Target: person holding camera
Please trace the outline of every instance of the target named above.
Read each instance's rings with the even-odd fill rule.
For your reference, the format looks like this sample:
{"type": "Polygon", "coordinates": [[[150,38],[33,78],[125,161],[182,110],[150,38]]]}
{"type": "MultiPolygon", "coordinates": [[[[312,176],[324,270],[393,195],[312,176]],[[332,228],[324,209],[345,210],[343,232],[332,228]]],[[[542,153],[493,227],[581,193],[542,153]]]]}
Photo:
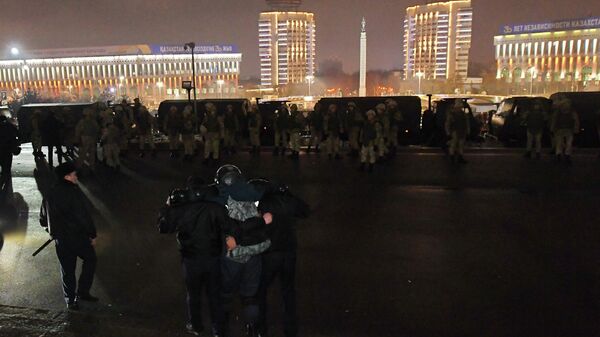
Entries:
{"type": "Polygon", "coordinates": [[[0,167],[1,171],[0,176],[0,205],[2,205],[9,200],[12,195],[12,178],[11,174],[13,155],[19,155],[21,151],[18,135],[18,131],[15,125],[9,122],[8,118],[4,115],[0,115],[0,167]]]}

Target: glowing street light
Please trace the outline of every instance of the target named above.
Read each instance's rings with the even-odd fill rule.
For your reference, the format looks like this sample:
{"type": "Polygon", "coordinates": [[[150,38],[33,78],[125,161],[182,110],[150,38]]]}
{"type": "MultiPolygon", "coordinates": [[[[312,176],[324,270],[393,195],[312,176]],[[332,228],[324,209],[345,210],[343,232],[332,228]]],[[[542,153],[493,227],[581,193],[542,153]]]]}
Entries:
{"type": "Polygon", "coordinates": [[[308,96],[311,97],[311,85],[314,79],[314,76],[312,75],[307,75],[306,78],[308,85],[308,96]]]}
{"type": "Polygon", "coordinates": [[[532,67],[528,69],[529,72],[531,77],[530,90],[530,95],[534,94],[533,93],[533,87],[534,79],[537,78],[537,69],[534,67],[532,67]]]}
{"type": "Polygon", "coordinates": [[[215,82],[219,85],[219,98],[222,98],[223,94],[222,96],[222,87],[224,83],[224,80],[220,79],[215,82]]]}
{"type": "Polygon", "coordinates": [[[159,96],[162,97],[162,89],[164,85],[165,84],[161,81],[160,81],[156,83],[156,85],[159,90],[159,96]]]}
{"type": "Polygon", "coordinates": [[[18,56],[20,53],[19,49],[16,47],[12,47],[10,50],[11,54],[14,56],[18,56]]]}
{"type": "Polygon", "coordinates": [[[424,76],[425,74],[422,72],[420,71],[415,74],[415,75],[418,79],[418,94],[421,94],[421,80],[424,76]]]}

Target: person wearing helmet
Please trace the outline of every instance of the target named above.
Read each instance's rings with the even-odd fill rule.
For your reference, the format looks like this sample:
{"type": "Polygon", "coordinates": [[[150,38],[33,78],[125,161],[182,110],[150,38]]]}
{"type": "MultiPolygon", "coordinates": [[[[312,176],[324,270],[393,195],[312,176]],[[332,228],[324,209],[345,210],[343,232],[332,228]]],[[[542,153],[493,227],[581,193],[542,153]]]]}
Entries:
{"type": "Polygon", "coordinates": [[[90,169],[94,170],[96,158],[97,144],[100,134],[100,129],[93,112],[90,108],[89,109],[84,110],[84,118],[78,122],[76,129],[77,138],[80,144],[80,152],[79,156],[80,164],[83,165],[85,161],[90,169]]]}
{"type": "Polygon", "coordinates": [[[364,118],[363,113],[359,110],[354,102],[348,102],[347,114],[349,131],[350,156],[355,157],[359,156],[359,139],[361,130],[364,123],[364,118]]]}
{"type": "Polygon", "coordinates": [[[364,171],[366,165],[368,164],[368,171],[371,172],[376,161],[375,147],[375,143],[377,139],[377,134],[381,132],[381,123],[377,120],[375,111],[369,110],[367,113],[367,120],[362,126],[360,134],[360,141],[362,145],[361,150],[361,161],[360,170],[364,171]]]}
{"type": "Polygon", "coordinates": [[[387,115],[386,108],[385,104],[381,103],[377,104],[375,108],[377,121],[381,127],[377,133],[377,137],[375,143],[377,147],[377,153],[379,161],[384,161],[388,153],[388,149],[386,145],[387,141],[387,137],[389,130],[389,119],[387,115]]]}
{"type": "Polygon", "coordinates": [[[225,154],[234,154],[236,151],[236,143],[235,138],[240,130],[240,123],[238,117],[233,109],[233,105],[229,104],[223,118],[224,130],[224,139],[223,143],[225,154]]]}
{"type": "Polygon", "coordinates": [[[321,108],[321,104],[317,102],[314,107],[313,111],[310,114],[308,119],[310,126],[311,138],[310,143],[306,152],[310,152],[312,147],[314,146],[316,154],[320,152],[320,145],[323,139],[323,116],[321,108]]]}
{"type": "Polygon", "coordinates": [[[208,164],[212,152],[212,157],[215,162],[218,162],[219,156],[220,138],[224,131],[223,119],[217,115],[217,109],[215,105],[211,103],[205,104],[206,112],[202,123],[202,127],[205,132],[204,137],[205,141],[204,148],[204,165],[208,164]]]}
{"type": "Polygon", "coordinates": [[[334,104],[330,104],[327,112],[324,116],[323,121],[324,128],[324,132],[327,138],[326,142],[327,148],[327,152],[329,159],[335,158],[336,159],[341,159],[340,152],[340,134],[343,130],[343,126],[342,121],[338,113],[338,107],[334,104]]]}
{"type": "Polygon", "coordinates": [[[285,155],[286,150],[288,146],[288,142],[290,117],[289,109],[285,103],[282,103],[278,110],[277,109],[274,121],[274,148],[273,155],[277,156],[278,154],[285,155]]]}
{"type": "Polygon", "coordinates": [[[446,118],[445,126],[446,134],[451,138],[450,141],[449,154],[453,163],[457,162],[463,164],[467,163],[463,156],[465,142],[470,130],[470,122],[468,117],[464,110],[464,102],[460,99],[456,99],[446,118]]]}
{"type": "Polygon", "coordinates": [[[389,148],[392,155],[396,153],[398,145],[398,141],[399,131],[401,130],[404,119],[402,113],[399,109],[396,101],[392,99],[386,100],[386,105],[389,116],[390,124],[390,128],[388,142],[389,148]]]}
{"type": "Polygon", "coordinates": [[[163,130],[167,133],[169,142],[170,158],[177,158],[178,156],[179,143],[182,130],[183,126],[183,113],[174,105],[170,107],[164,121],[163,130]]]}
{"type": "Polygon", "coordinates": [[[298,108],[296,104],[291,105],[290,128],[290,138],[291,152],[290,158],[295,159],[299,159],[300,143],[300,133],[304,128],[305,121],[302,112],[298,111],[298,108]]]}
{"type": "Polygon", "coordinates": [[[560,161],[564,158],[567,164],[571,164],[572,145],[574,136],[574,134],[578,134],[580,130],[580,124],[577,112],[572,108],[571,101],[565,98],[559,102],[557,109],[553,116],[551,126],[551,130],[553,133],[555,138],[556,156],[556,160],[560,161]]]}
{"type": "Polygon", "coordinates": [[[36,109],[33,113],[31,120],[31,137],[33,150],[33,154],[35,158],[42,158],[45,156],[42,151],[42,136],[41,132],[42,114],[42,110],[36,109]]]}
{"type": "Polygon", "coordinates": [[[258,155],[260,154],[260,149],[261,145],[260,140],[260,132],[262,125],[262,119],[259,111],[257,105],[252,105],[248,113],[248,127],[250,144],[252,147],[251,154],[258,155]]]}
{"type": "MultiPolygon", "coordinates": [[[[153,133],[154,122],[154,118],[150,114],[146,107],[141,105],[137,110],[134,106],[135,120],[135,124],[137,132],[139,136],[139,147],[140,153],[139,155],[142,159],[145,155],[144,150],[146,142],[148,142],[151,149],[151,153],[152,157],[156,157],[156,151],[153,133]]],[[[136,104],[139,104],[139,99],[137,99],[136,104]]]]}
{"type": "MultiPolygon", "coordinates": [[[[248,336],[257,336],[257,324],[259,317],[259,308],[257,298],[261,278],[262,260],[260,254],[270,247],[271,243],[266,234],[266,228],[272,221],[272,213],[265,213],[261,215],[256,204],[262,199],[264,191],[247,181],[240,170],[235,165],[224,165],[217,170],[215,179],[218,196],[213,200],[226,207],[229,217],[235,221],[236,226],[224,229],[224,233],[227,252],[222,261],[222,303],[224,310],[225,328],[233,307],[233,299],[236,292],[241,296],[244,316],[248,336]]],[[[222,332],[227,336],[227,331],[222,332]]]]}
{"type": "Polygon", "coordinates": [[[530,109],[526,110],[523,120],[527,129],[527,150],[525,154],[525,158],[531,158],[533,148],[535,144],[535,155],[537,159],[541,159],[542,136],[547,117],[546,113],[543,109],[541,102],[535,101],[530,109]]]}
{"type": "Polygon", "coordinates": [[[184,150],[184,155],[183,160],[189,162],[193,161],[194,152],[195,138],[196,117],[193,113],[193,109],[191,105],[187,105],[183,111],[182,139],[184,150]]]}

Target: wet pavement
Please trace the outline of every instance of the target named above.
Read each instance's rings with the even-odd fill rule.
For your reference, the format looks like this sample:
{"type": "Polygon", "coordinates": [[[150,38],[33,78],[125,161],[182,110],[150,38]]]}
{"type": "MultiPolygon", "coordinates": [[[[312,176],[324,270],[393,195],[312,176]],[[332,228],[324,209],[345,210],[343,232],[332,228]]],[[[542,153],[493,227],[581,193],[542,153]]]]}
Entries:
{"type": "MultiPolygon", "coordinates": [[[[301,155],[299,162],[262,152],[260,159],[241,153],[222,161],[239,165],[249,177],[261,176],[285,182],[312,206],[312,216],[298,224],[299,249],[298,253],[297,286],[301,336],[600,336],[600,247],[600,161],[595,150],[580,150],[574,157],[572,166],[554,162],[548,155],[539,161],[523,159],[518,149],[471,149],[466,157],[469,165],[451,165],[442,153],[432,149],[403,148],[391,162],[376,166],[372,174],[358,172],[356,159],[328,160],[326,155],[301,155]]],[[[53,244],[33,258],[31,253],[49,238],[39,225],[38,215],[41,199],[33,172],[35,164],[27,148],[13,166],[13,181],[19,219],[9,222],[0,251],[0,336],[183,336],[185,292],[174,236],[157,234],[156,213],[171,188],[181,186],[192,171],[210,180],[216,168],[169,159],[164,151],[156,159],[131,157],[124,161],[125,168],[117,177],[104,170],[81,179],[84,192],[95,207],[94,216],[98,230],[98,269],[92,292],[102,298],[100,303],[84,306],[79,314],[64,311],[58,264],[53,244]]],[[[281,336],[279,289],[273,289],[271,320],[273,336],[281,336]]]]}

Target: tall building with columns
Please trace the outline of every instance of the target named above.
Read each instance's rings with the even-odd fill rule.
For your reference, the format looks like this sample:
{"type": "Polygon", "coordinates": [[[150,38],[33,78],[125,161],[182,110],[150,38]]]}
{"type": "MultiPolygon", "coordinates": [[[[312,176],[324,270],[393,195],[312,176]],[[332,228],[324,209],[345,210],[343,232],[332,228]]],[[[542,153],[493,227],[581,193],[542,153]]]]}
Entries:
{"type": "Polygon", "coordinates": [[[494,37],[495,54],[497,69],[497,78],[513,83],[526,82],[547,82],[600,81],[599,59],[600,53],[599,41],[600,37],[600,17],[589,17],[591,18],[569,19],[542,23],[507,25],[500,28],[499,35],[494,37]]]}
{"type": "MultiPolygon", "coordinates": [[[[190,51],[184,50],[183,45],[122,45],[116,46],[35,50],[21,51],[18,56],[0,61],[0,90],[32,90],[50,96],[59,96],[64,93],[94,96],[104,91],[108,90],[119,96],[169,98],[182,98],[187,97],[186,91],[181,89],[183,81],[192,79],[192,60],[190,51]]],[[[194,50],[195,56],[195,70],[198,95],[235,95],[237,90],[242,56],[233,45],[197,45],[194,50]]]]}
{"type": "Polygon", "coordinates": [[[267,87],[276,87],[291,84],[305,83],[313,77],[316,70],[315,60],[316,56],[316,28],[314,14],[309,12],[298,11],[297,7],[302,3],[298,0],[266,0],[272,10],[260,13],[258,26],[261,85],[267,87]]]}
{"type": "Polygon", "coordinates": [[[469,56],[471,44],[472,20],[473,11],[470,0],[457,0],[445,2],[431,2],[424,5],[418,5],[407,8],[404,23],[404,41],[403,50],[405,78],[410,79],[417,77],[422,77],[426,79],[433,79],[466,78],[468,74],[469,56]]]}

